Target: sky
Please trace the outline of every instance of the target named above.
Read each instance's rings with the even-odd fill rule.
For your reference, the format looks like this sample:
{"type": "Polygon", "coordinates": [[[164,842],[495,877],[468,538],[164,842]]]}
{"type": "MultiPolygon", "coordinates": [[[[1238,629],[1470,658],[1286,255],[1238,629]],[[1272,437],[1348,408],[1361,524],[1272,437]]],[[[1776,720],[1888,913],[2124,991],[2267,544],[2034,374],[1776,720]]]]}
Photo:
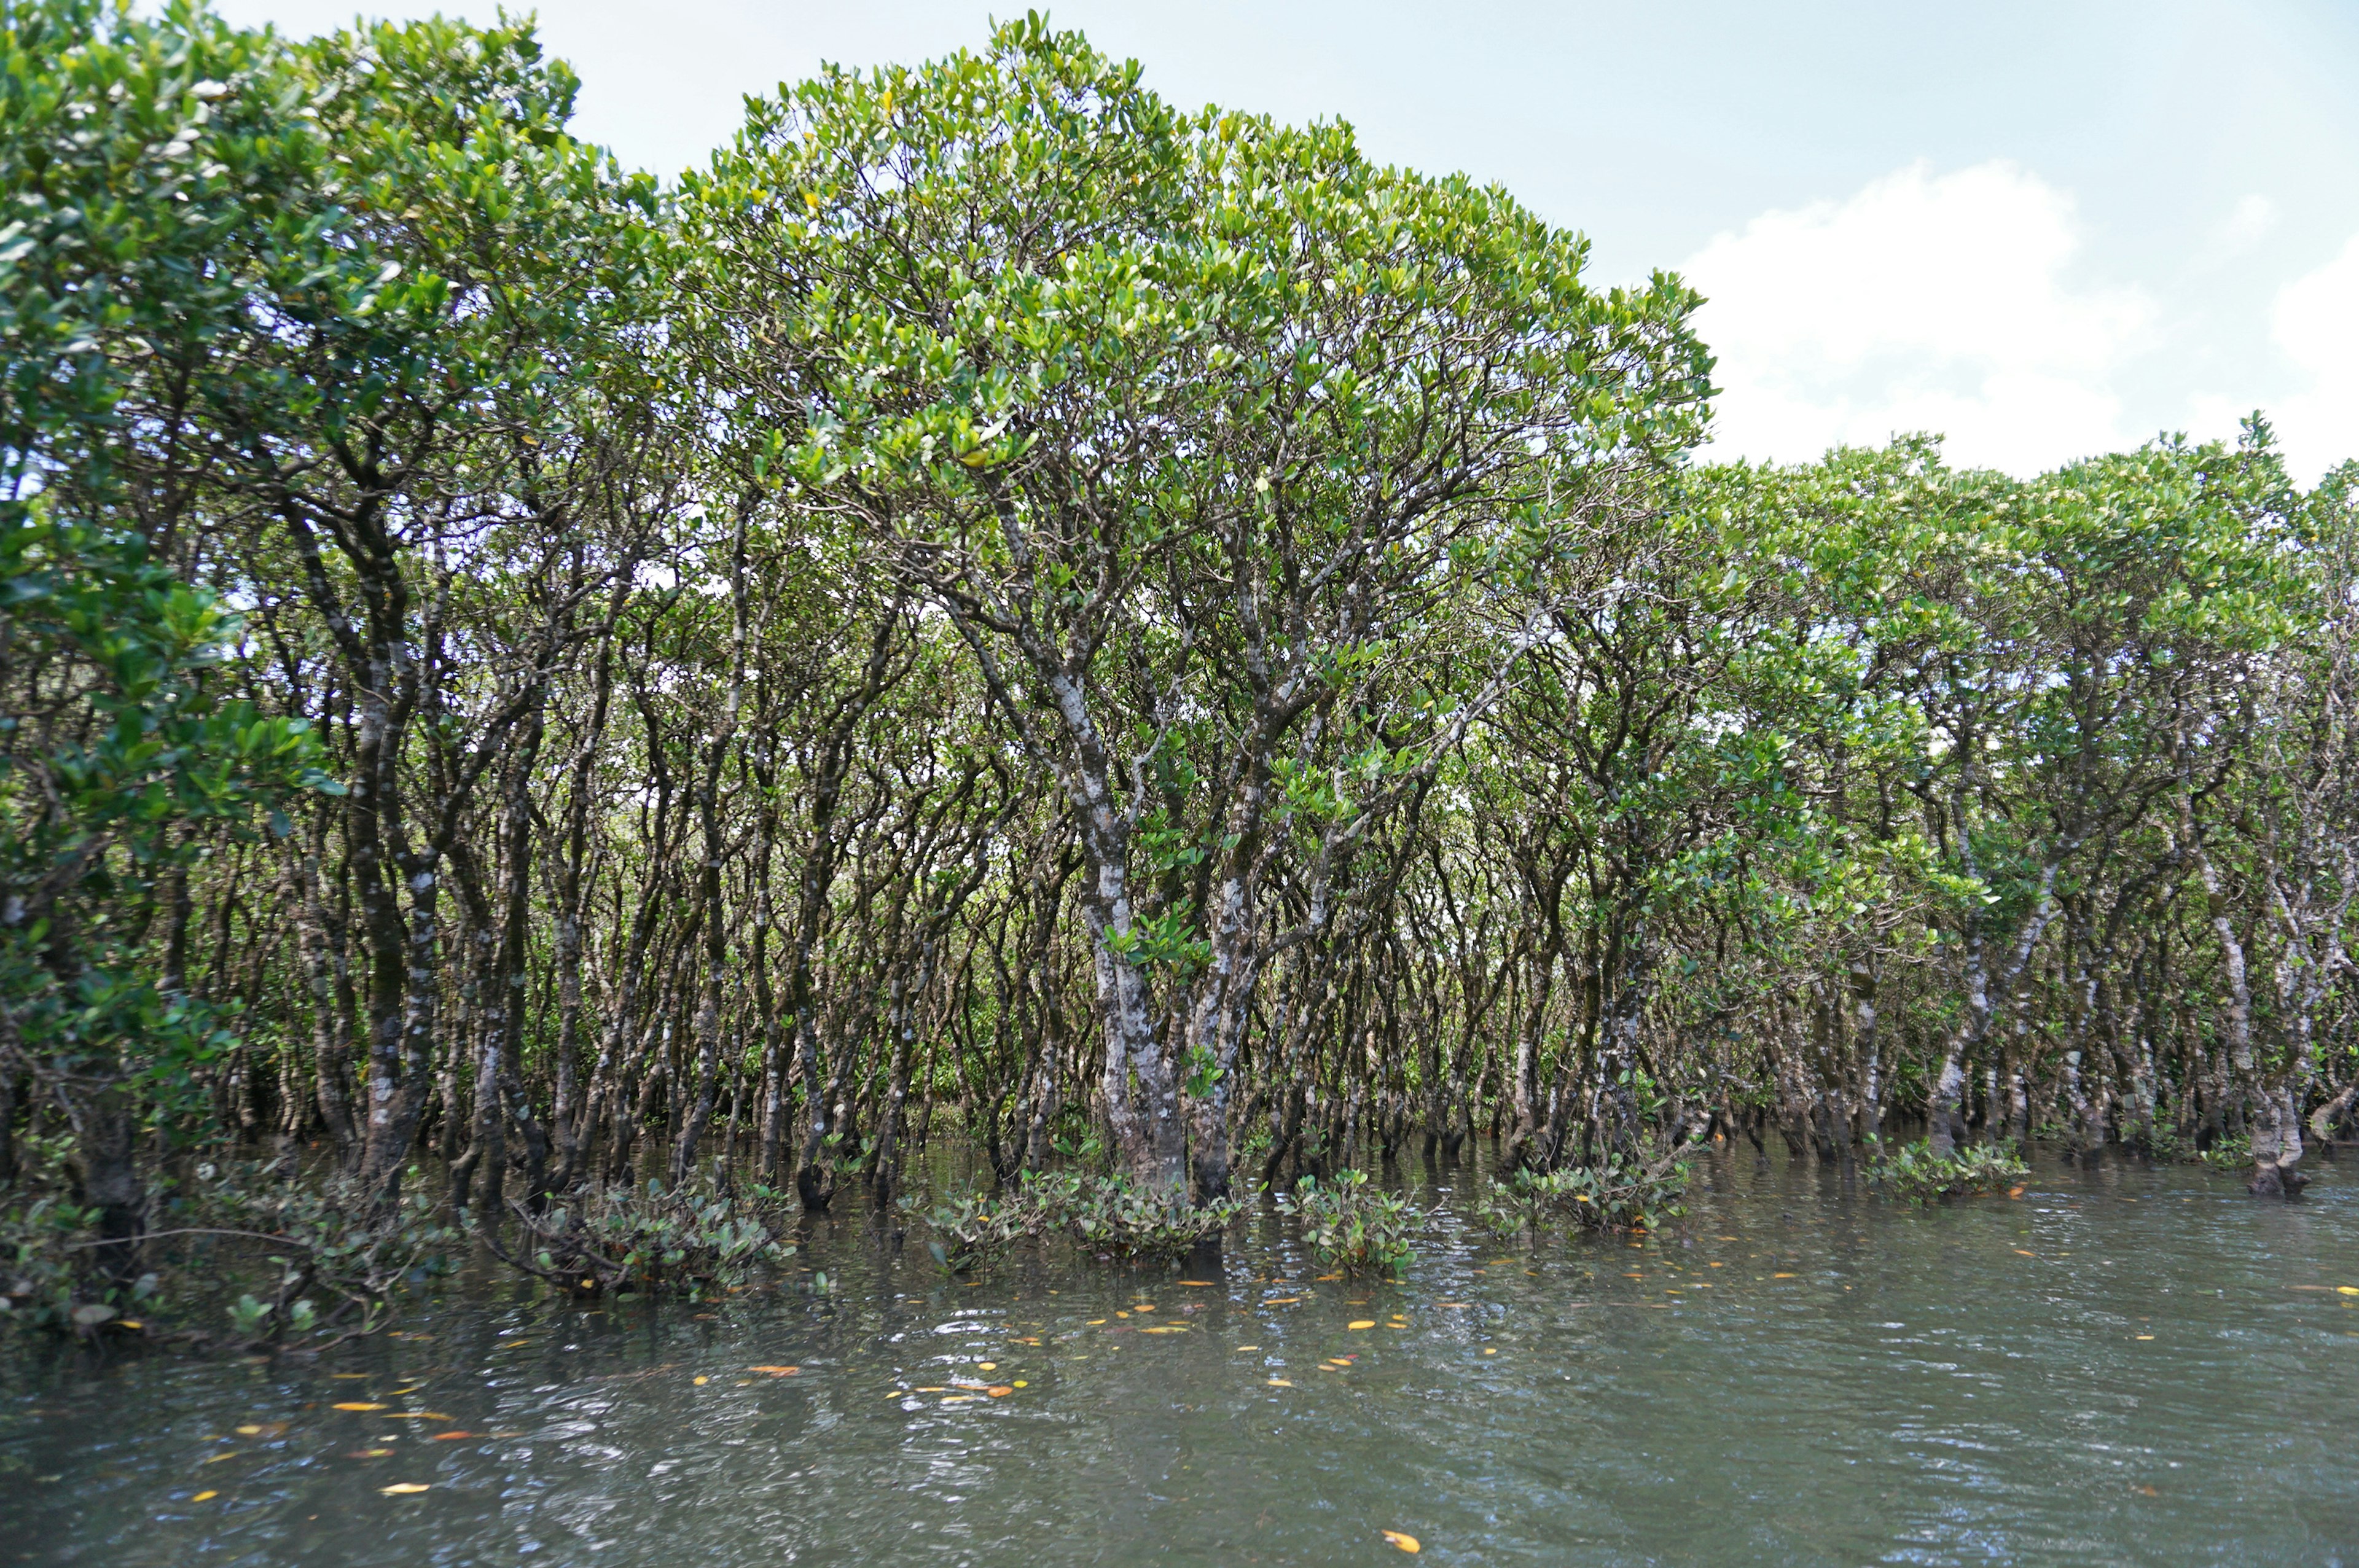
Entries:
{"type": "MultiPolygon", "coordinates": [[[[1351,123],[1374,158],[1499,183],[1549,222],[1587,234],[1599,283],[1677,270],[1708,297],[1697,326],[1720,358],[1712,456],[1795,461],[1911,430],[1943,434],[1951,460],[2027,473],[2171,432],[2225,439],[2253,409],[2267,413],[2300,479],[2359,453],[2359,0],[1977,0],[1973,5],[1749,0],[1461,0],[1450,5],[1373,0],[1072,0],[1049,11],[1108,53],[1142,61],[1147,85],[1177,103],[1351,123]]],[[[948,0],[549,0],[538,10],[544,38],[583,79],[576,131],[665,176],[702,161],[742,119],[742,98],[808,78],[821,64],[910,63],[986,41],[991,8],[948,0]]],[[[230,19],[307,35],[348,22],[353,0],[215,0],[230,19]]],[[[495,0],[379,0],[369,15],[495,16],[495,0]]]]}

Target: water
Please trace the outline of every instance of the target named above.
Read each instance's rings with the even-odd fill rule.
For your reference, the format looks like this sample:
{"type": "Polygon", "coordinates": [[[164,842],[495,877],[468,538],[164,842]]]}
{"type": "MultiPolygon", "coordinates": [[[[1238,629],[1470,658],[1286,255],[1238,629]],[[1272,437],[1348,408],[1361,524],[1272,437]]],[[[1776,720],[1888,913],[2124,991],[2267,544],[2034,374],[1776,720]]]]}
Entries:
{"type": "Polygon", "coordinates": [[[342,1346],[314,1363],[70,1352],[18,1360],[0,1379],[0,1563],[101,1564],[782,1564],[1376,1563],[1399,1560],[1384,1530],[1417,1537],[1424,1561],[1447,1563],[2359,1563],[2359,1185],[2328,1165],[2302,1204],[2254,1203],[2228,1180],[2193,1170],[2043,1168],[2022,1196],[1918,1209],[1847,1195],[1831,1173],[1756,1169],[1749,1152],[1707,1163],[1689,1221],[1647,1240],[1499,1247],[1438,1215],[1397,1284],[1322,1281],[1274,1217],[1232,1237],[1221,1278],[1055,1264],[1011,1265],[974,1285],[946,1281],[914,1239],[897,1257],[863,1214],[819,1228],[800,1262],[830,1277],[705,1306],[616,1303],[587,1311],[485,1287],[408,1315],[405,1334],[342,1346]]]}

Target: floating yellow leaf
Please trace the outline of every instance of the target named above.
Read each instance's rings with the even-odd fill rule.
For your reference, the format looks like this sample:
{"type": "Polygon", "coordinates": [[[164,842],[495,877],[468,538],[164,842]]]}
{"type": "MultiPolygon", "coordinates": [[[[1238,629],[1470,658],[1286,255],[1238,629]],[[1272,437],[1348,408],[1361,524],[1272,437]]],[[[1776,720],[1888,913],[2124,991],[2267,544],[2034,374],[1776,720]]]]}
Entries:
{"type": "Polygon", "coordinates": [[[1382,1532],[1384,1539],[1404,1552],[1415,1554],[1422,1551],[1419,1539],[1405,1532],[1386,1530],[1382,1532]]]}
{"type": "Polygon", "coordinates": [[[381,1410],[385,1407],[381,1403],[368,1402],[344,1402],[336,1404],[334,1408],[341,1411],[373,1411],[381,1410]]]}
{"type": "Polygon", "coordinates": [[[1088,1320],[1086,1325],[1095,1326],[1103,1325],[1108,1320],[1103,1319],[1088,1320]]]}
{"type": "Polygon", "coordinates": [[[1299,1304],[1301,1298],[1274,1298],[1266,1300],[1263,1304],[1269,1306],[1295,1304],[1299,1304]]]}
{"type": "Polygon", "coordinates": [[[978,1370],[987,1372],[996,1370],[996,1362],[977,1362],[978,1370]]]}
{"type": "Polygon", "coordinates": [[[1244,1345],[1234,1347],[1238,1353],[1256,1351],[1260,1347],[1256,1345],[1244,1345]]]}
{"type": "Polygon", "coordinates": [[[198,1492],[191,1499],[192,1502],[202,1502],[212,1499],[219,1495],[217,1491],[212,1490],[198,1492]]]}
{"type": "Polygon", "coordinates": [[[707,1385],[710,1380],[708,1376],[699,1375],[692,1379],[693,1385],[700,1387],[707,1385]]]}
{"type": "Polygon", "coordinates": [[[365,1380],[370,1374],[357,1373],[331,1374],[332,1379],[341,1380],[365,1380]]]}
{"type": "Polygon", "coordinates": [[[1015,1379],[1010,1386],[1014,1389],[1022,1389],[1029,1386],[1027,1381],[1024,1379],[1015,1379]]]}
{"type": "Polygon", "coordinates": [[[474,1437],[476,1434],[467,1431],[454,1430],[433,1435],[432,1441],[450,1441],[463,1440],[474,1437]]]}
{"type": "Polygon", "coordinates": [[[1183,1280],[1178,1282],[1183,1287],[1208,1288],[1213,1288],[1217,1286],[1217,1281],[1210,1281],[1183,1280]]]}
{"type": "Polygon", "coordinates": [[[1798,1277],[1795,1273],[1788,1272],[1778,1272],[1772,1275],[1773,1279],[1790,1279],[1798,1277]]]}
{"type": "Polygon", "coordinates": [[[408,1419],[447,1422],[453,1419],[448,1415],[440,1412],[426,1411],[408,1411],[404,1412],[388,1412],[384,1418],[391,1420],[408,1419]]]}
{"type": "Polygon", "coordinates": [[[2139,1335],[2135,1336],[2137,1340],[2146,1341],[2150,1341],[2156,1337],[2152,1335],[2139,1335]]]}
{"type": "Polygon", "coordinates": [[[396,1496],[412,1495],[425,1492],[429,1489],[429,1484],[415,1483],[397,1483],[380,1488],[382,1495],[396,1496]]]}
{"type": "Polygon", "coordinates": [[[2019,1199],[2027,1189],[2022,1185],[2017,1185],[2009,1189],[2006,1195],[2010,1199],[2019,1199]]]}
{"type": "Polygon", "coordinates": [[[1012,1385],[993,1385],[983,1390],[991,1398],[1001,1398],[1008,1396],[1014,1391],[1012,1385]]]}
{"type": "Polygon", "coordinates": [[[2359,1287],[2346,1286],[2335,1287],[2338,1293],[2347,1295],[2359,1296],[2359,1287]]]}
{"type": "Polygon", "coordinates": [[[798,1366],[760,1365],[749,1367],[749,1370],[777,1378],[798,1375],[799,1369],[798,1366]]]}
{"type": "Polygon", "coordinates": [[[1267,1381],[1268,1386],[1282,1388],[1291,1388],[1295,1386],[1288,1380],[1277,1378],[1270,1378],[1267,1381]]]}
{"type": "Polygon", "coordinates": [[[1187,1331],[1187,1325],[1168,1325],[1147,1327],[1142,1332],[1147,1334],[1169,1334],[1187,1331]]]}
{"type": "Polygon", "coordinates": [[[238,1434],[245,1436],[260,1436],[263,1429],[258,1425],[239,1425],[234,1430],[238,1434]]]}
{"type": "Polygon", "coordinates": [[[2027,1250],[2020,1249],[2012,1249],[2017,1254],[2029,1258],[2036,1258],[2037,1254],[2027,1250]]]}
{"type": "Polygon", "coordinates": [[[1357,1331],[1370,1329],[1375,1326],[1375,1320],[1352,1320],[1347,1325],[1347,1329],[1351,1331],[1357,1331]]]}
{"type": "Polygon", "coordinates": [[[1497,1353],[1495,1347],[1485,1347],[1483,1352],[1485,1356],[1495,1355],[1497,1353]]]}
{"type": "Polygon", "coordinates": [[[237,1456],[239,1451],[231,1450],[210,1457],[203,1462],[208,1465],[222,1462],[237,1456]]]}

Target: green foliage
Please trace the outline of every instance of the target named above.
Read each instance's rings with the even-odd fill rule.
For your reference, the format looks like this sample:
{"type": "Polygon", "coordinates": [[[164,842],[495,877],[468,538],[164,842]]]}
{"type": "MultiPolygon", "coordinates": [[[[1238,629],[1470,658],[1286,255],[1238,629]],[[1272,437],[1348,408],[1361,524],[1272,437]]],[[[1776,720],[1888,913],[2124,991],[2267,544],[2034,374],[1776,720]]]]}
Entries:
{"type": "Polygon", "coordinates": [[[2005,1191],[2029,1176],[2029,1165],[2011,1143],[1968,1145],[1945,1157],[1933,1154],[1929,1141],[1919,1140],[1880,1153],[1869,1162],[1865,1171],[1868,1180],[1897,1196],[1922,1203],[1936,1198],[2005,1191]]]}
{"type": "Polygon", "coordinates": [[[2192,1158],[2211,1170],[2218,1173],[2242,1176],[2249,1173],[2254,1164],[2251,1137],[2242,1133],[2219,1137],[2208,1147],[2194,1153],[2192,1158]]]}
{"type": "Polygon", "coordinates": [[[1284,1202],[1302,1221],[1304,1238],[1323,1262],[1352,1275],[1397,1273],[1412,1254],[1407,1236],[1414,1217],[1407,1198],[1371,1187],[1365,1171],[1347,1169],[1337,1172],[1323,1184],[1313,1175],[1305,1175],[1284,1202]]]}
{"type": "Polygon", "coordinates": [[[192,1073],[219,1055],[229,1041],[203,1006],[161,989],[145,933],[164,880],[200,860],[199,833],[234,839],[288,830],[274,803],[297,789],[342,792],[319,768],[320,749],[303,719],[262,717],[249,701],[223,699],[213,675],[238,636],[238,622],[210,591],[190,587],[151,561],[139,535],[54,522],[46,497],[13,513],[0,507],[0,657],[2,680],[26,670],[49,701],[0,720],[9,744],[0,752],[0,1002],[14,1045],[65,1076],[103,1081],[129,1074],[167,1116],[189,1109],[192,1073]]]}
{"type": "Polygon", "coordinates": [[[923,1208],[914,1197],[902,1199],[903,1211],[919,1216],[938,1234],[927,1246],[938,1263],[948,1271],[959,1274],[1000,1259],[1017,1242],[1039,1233],[1043,1217],[1024,1189],[995,1195],[964,1193],[950,1195],[923,1208]]]}
{"type": "Polygon", "coordinates": [[[1654,1229],[1686,1214],[1682,1202],[1690,1169],[1684,1161],[1636,1159],[1618,1153],[1609,1153],[1601,1164],[1561,1167],[1543,1173],[1521,1167],[1504,1181],[1495,1180],[1473,1204],[1469,1216],[1477,1223],[1503,1237],[1528,1231],[1536,1236],[1554,1227],[1591,1230],[1654,1229]]]}
{"type": "Polygon", "coordinates": [[[764,1269],[783,1264],[796,1249],[785,1238],[784,1195],[757,1185],[740,1193],[691,1184],[670,1189],[652,1177],[643,1184],[622,1185],[561,1198],[545,1215],[520,1215],[525,1233],[513,1249],[494,1232],[484,1232],[485,1242],[508,1261],[572,1293],[639,1292],[699,1299],[752,1280],[764,1269]]]}
{"type": "Polygon", "coordinates": [[[973,1194],[952,1195],[921,1209],[914,1200],[904,1200],[904,1210],[920,1216],[937,1234],[928,1247],[945,1270],[962,1272],[1004,1256],[1017,1241],[1063,1236],[1086,1251],[1121,1259],[1176,1260],[1234,1223],[1244,1213],[1244,1203],[1233,1198],[1198,1206],[1180,1197],[1169,1199],[1146,1192],[1126,1176],[1059,1171],[1028,1173],[1012,1192],[988,1196],[973,1194]]]}

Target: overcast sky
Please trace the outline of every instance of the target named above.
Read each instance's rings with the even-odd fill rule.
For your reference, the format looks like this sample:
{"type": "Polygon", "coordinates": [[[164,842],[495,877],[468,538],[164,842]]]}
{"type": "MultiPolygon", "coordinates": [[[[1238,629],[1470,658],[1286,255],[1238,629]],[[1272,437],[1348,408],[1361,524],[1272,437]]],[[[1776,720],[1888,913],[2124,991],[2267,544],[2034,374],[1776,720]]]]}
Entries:
{"type": "MultiPolygon", "coordinates": [[[[1077,0],[1050,12],[1110,53],[1141,59],[1148,85],[1178,102],[1351,122],[1376,158],[1497,181],[1548,218],[1590,235],[1600,281],[1677,268],[1711,297],[1701,328],[1721,357],[1717,452],[1788,460],[1914,428],[1944,432],[1953,460],[2027,471],[2171,430],[2227,437],[2244,411],[2267,410],[2303,478],[2359,451],[2359,0],[1880,3],[1325,3],[1077,0]]],[[[984,41],[990,7],[937,0],[552,0],[538,10],[545,38],[584,79],[577,129],[635,165],[670,174],[702,159],[738,123],[742,95],[804,78],[820,63],[911,62],[984,41]]],[[[232,19],[309,34],[345,21],[351,0],[217,0],[232,19]]],[[[494,16],[494,0],[382,0],[381,14],[494,16]]]]}

